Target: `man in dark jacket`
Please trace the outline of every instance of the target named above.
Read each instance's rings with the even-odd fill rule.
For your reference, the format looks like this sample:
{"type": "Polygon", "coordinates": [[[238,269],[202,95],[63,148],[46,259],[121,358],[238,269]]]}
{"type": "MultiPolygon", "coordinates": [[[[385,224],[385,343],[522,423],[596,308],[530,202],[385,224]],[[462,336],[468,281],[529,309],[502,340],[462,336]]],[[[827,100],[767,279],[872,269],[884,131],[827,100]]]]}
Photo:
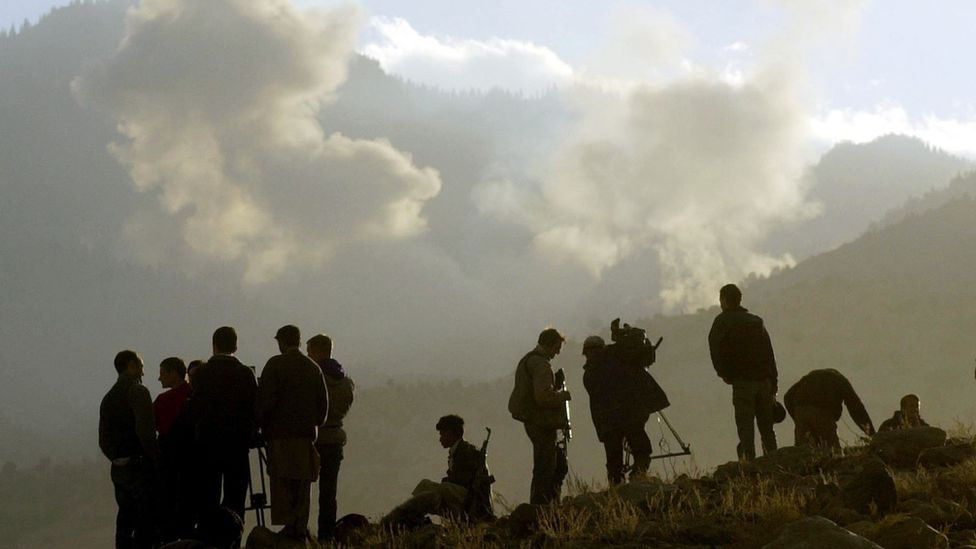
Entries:
{"type": "Polygon", "coordinates": [[[902,397],[900,401],[900,409],[894,412],[893,416],[882,423],[878,430],[880,432],[926,426],[929,425],[920,417],[920,400],[918,396],[913,394],[909,394],[902,397]]]}
{"type": "Polygon", "coordinates": [[[550,328],[540,333],[537,346],[520,360],[516,368],[515,383],[509,402],[509,410],[515,419],[523,422],[526,433],[533,445],[533,466],[530,500],[532,504],[545,504],[559,500],[563,480],[569,471],[565,453],[557,443],[558,430],[566,427],[565,406],[571,398],[569,391],[557,389],[554,374],[550,362],[561,350],[564,338],[557,330],[550,328]]]}
{"type": "Polygon", "coordinates": [[[155,482],[154,473],[158,463],[159,453],[155,434],[152,401],[148,391],[141,383],[143,372],[143,361],[134,351],[124,350],[115,355],[114,366],[119,378],[101,401],[99,416],[99,445],[102,452],[111,462],[111,475],[118,507],[116,522],[116,548],[150,548],[158,540],[155,526],[153,486],[155,482]]]}
{"type": "Polygon", "coordinates": [[[253,370],[240,362],[234,355],[237,350],[237,335],[233,327],[217,328],[212,337],[213,355],[205,364],[197,368],[193,382],[193,391],[190,403],[191,413],[195,423],[196,447],[201,454],[199,490],[200,498],[199,511],[205,512],[223,505],[236,513],[244,520],[245,501],[249,477],[249,450],[256,434],[255,407],[257,385],[253,370]]]}
{"type": "Polygon", "coordinates": [[[863,404],[848,379],[835,369],[819,369],[810,372],[794,384],[784,395],[784,404],[795,424],[795,445],[810,445],[840,448],[836,423],[842,415],[842,404],[846,406],[852,418],[862,431],[869,436],[874,434],[873,424],[863,404]]]}
{"type": "Polygon", "coordinates": [[[320,543],[330,542],[334,535],[337,511],[337,480],[347,436],[343,428],[343,420],[351,407],[354,397],[354,384],[339,362],[332,358],[333,342],[327,335],[319,334],[307,340],[307,353],[320,367],[325,381],[328,394],[328,413],[325,422],[319,429],[316,447],[320,456],[318,536],[320,543]]]}
{"type": "Polygon", "coordinates": [[[652,444],[644,429],[648,415],[639,413],[636,406],[633,379],[623,367],[612,359],[603,339],[598,336],[589,336],[584,340],[582,353],[586,358],[583,381],[589,396],[591,416],[599,439],[605,447],[608,480],[611,486],[623,482],[624,441],[626,441],[634,456],[632,478],[646,473],[651,462],[652,444]]]}
{"type": "Polygon", "coordinates": [[[778,374],[771,342],[762,319],[741,306],[742,292],[733,284],[728,284],[720,289],[720,304],[722,311],[715,319],[709,334],[709,345],[712,363],[717,374],[728,384],[732,385],[735,420],[739,440],[737,451],[739,459],[751,460],[755,458],[755,429],[759,429],[764,455],[778,449],[774,429],[774,410],[778,379],[778,374]]]}
{"type": "Polygon", "coordinates": [[[271,494],[271,514],[272,524],[284,526],[280,534],[300,540],[308,538],[308,523],[310,511],[310,484],[318,478],[320,464],[315,445],[318,427],[325,421],[328,410],[328,396],[320,367],[300,350],[301,334],[297,326],[287,325],[279,329],[275,336],[281,353],[269,359],[262,371],[257,404],[258,421],[268,446],[268,460],[271,494]]]}
{"type": "Polygon", "coordinates": [[[459,515],[465,512],[465,501],[475,479],[484,466],[484,457],[476,447],[464,440],[464,420],[455,414],[441,417],[436,425],[442,447],[448,449],[448,468],[446,476],[439,483],[428,479],[422,480],[412,492],[412,497],[389,513],[381,522],[387,526],[409,526],[418,525],[427,514],[435,514],[443,516],[447,514],[459,515]]]}

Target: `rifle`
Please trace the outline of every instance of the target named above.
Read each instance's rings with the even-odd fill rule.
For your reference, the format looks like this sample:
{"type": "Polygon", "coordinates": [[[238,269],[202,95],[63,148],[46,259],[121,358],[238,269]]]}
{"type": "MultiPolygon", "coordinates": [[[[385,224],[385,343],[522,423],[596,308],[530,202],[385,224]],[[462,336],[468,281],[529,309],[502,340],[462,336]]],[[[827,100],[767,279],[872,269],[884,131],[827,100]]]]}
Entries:
{"type": "MultiPolygon", "coordinates": [[[[572,437],[572,433],[570,409],[569,401],[564,401],[564,426],[560,429],[563,437],[556,443],[563,451],[564,455],[568,455],[568,444],[572,437]]],[[[561,368],[554,374],[554,380],[556,391],[559,392],[566,390],[566,379],[564,370],[561,368]]]]}
{"type": "Polygon", "coordinates": [[[481,467],[473,480],[468,492],[464,506],[468,519],[478,520],[493,519],[494,515],[491,489],[491,485],[495,482],[495,478],[490,472],[487,461],[487,452],[492,430],[486,427],[487,435],[480,449],[481,459],[481,467]]]}

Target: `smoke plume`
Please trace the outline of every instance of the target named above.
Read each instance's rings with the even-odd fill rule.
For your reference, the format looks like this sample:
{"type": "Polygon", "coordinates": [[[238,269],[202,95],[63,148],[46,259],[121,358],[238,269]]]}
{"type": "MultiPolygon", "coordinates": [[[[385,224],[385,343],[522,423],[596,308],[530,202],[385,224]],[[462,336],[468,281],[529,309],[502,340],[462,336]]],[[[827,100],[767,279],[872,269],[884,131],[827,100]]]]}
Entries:
{"type": "MultiPolygon", "coordinates": [[[[684,63],[684,72],[672,78],[628,86],[619,94],[595,92],[583,76],[577,85],[564,93],[580,110],[580,120],[544,168],[537,184],[514,180],[487,182],[474,195],[482,212],[530,228],[537,248],[549,255],[572,259],[598,277],[626,261],[650,252],[658,256],[663,284],[659,296],[666,311],[683,311],[714,302],[720,285],[794,264],[789,254],[775,256],[762,252],[762,241],[773,229],[817,214],[820,205],[807,201],[803,175],[810,136],[806,73],[800,53],[809,43],[799,36],[788,47],[782,35],[774,35],[760,53],[756,65],[730,75],[697,67],[685,60],[672,59],[671,67],[684,63]]],[[[811,0],[786,12],[796,20],[841,11],[843,27],[853,24],[857,9],[811,0]]],[[[656,31],[680,35],[670,23],[657,25],[656,31]]],[[[783,28],[794,29],[790,20],[783,28]]],[[[647,44],[663,43],[648,38],[647,44]]]]}
{"type": "Polygon", "coordinates": [[[72,84],[76,98],[102,108],[114,116],[123,139],[111,145],[112,152],[128,167],[135,188],[158,198],[158,206],[133,214],[125,235],[142,260],[156,263],[179,257],[190,263],[239,263],[248,282],[259,283],[278,277],[289,267],[319,265],[345,247],[366,241],[408,238],[425,230],[424,203],[439,193],[441,182],[436,170],[416,166],[410,157],[383,140],[356,140],[337,134],[327,135],[315,116],[343,80],[361,21],[358,9],[348,6],[327,11],[296,11],[287,0],[145,0],[128,14],[126,35],[112,57],[89,67],[72,84]]]}

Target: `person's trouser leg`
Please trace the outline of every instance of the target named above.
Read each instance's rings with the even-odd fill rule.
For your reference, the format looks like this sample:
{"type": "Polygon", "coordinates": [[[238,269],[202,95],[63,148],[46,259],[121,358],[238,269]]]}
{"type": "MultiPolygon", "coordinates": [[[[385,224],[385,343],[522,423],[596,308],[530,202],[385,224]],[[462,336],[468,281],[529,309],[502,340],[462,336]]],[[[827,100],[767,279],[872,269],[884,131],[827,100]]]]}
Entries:
{"type": "Polygon", "coordinates": [[[607,477],[610,485],[615,485],[620,484],[623,480],[624,453],[623,452],[623,432],[613,431],[604,436],[603,444],[605,449],[607,477]]]}
{"type": "Polygon", "coordinates": [[[739,442],[737,446],[737,454],[739,459],[751,460],[755,458],[755,421],[756,409],[755,402],[756,386],[755,382],[737,381],[732,384],[734,414],[739,442]]]}
{"type": "Polygon", "coordinates": [[[525,430],[533,446],[533,469],[530,494],[530,503],[535,504],[546,504],[554,499],[553,489],[557,471],[557,463],[556,430],[529,424],[525,424],[525,430]]]}
{"type": "Polygon", "coordinates": [[[112,465],[111,475],[115,497],[118,507],[116,519],[115,545],[117,549],[127,549],[133,546],[133,538],[136,520],[136,505],[127,481],[126,474],[123,467],[112,465]]]}
{"type": "Polygon", "coordinates": [[[203,458],[200,464],[200,470],[196,477],[197,484],[195,492],[198,498],[196,509],[198,519],[200,514],[220,507],[223,478],[222,453],[216,448],[208,447],[202,452],[203,458]]]}
{"type": "Polygon", "coordinates": [[[624,436],[634,458],[634,462],[631,477],[633,480],[634,475],[641,476],[646,474],[650,467],[651,457],[653,449],[652,444],[645,430],[643,423],[638,423],[627,426],[624,436]]]}
{"type": "Polygon", "coordinates": [[[837,424],[828,413],[822,413],[817,419],[815,423],[815,435],[818,445],[829,448],[838,449],[841,447],[837,431],[837,424]]]}
{"type": "Polygon", "coordinates": [[[771,380],[764,380],[758,384],[756,395],[755,408],[756,425],[761,437],[762,446],[764,456],[776,451],[778,446],[774,428],[774,417],[775,397],[771,380]]]}
{"type": "Polygon", "coordinates": [[[795,442],[797,446],[803,445],[833,448],[840,448],[840,444],[836,429],[836,422],[832,419],[830,411],[808,406],[797,406],[792,415],[795,425],[795,442]]]}
{"type": "Polygon", "coordinates": [[[244,522],[247,494],[247,489],[250,477],[249,449],[245,447],[229,448],[223,458],[223,496],[222,505],[234,511],[244,522]]]}
{"type": "Polygon", "coordinates": [[[154,481],[149,463],[135,462],[124,466],[113,466],[111,474],[117,503],[119,507],[116,522],[116,548],[149,549],[157,540],[156,513],[153,489],[154,481]]]}
{"type": "Polygon", "coordinates": [[[338,475],[343,455],[343,446],[339,444],[324,444],[318,446],[320,458],[318,529],[318,539],[327,541],[333,537],[337,513],[337,485],[338,475]]]}

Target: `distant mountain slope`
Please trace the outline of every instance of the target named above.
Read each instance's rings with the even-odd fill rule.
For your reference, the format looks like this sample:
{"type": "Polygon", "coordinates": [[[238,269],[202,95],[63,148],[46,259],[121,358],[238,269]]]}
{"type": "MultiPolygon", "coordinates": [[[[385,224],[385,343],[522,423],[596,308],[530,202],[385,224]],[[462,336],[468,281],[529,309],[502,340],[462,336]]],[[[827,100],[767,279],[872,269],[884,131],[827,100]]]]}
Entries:
{"type": "Polygon", "coordinates": [[[860,236],[874,223],[882,219],[889,210],[900,207],[906,200],[946,188],[951,179],[961,173],[975,168],[972,162],[934,148],[915,138],[898,135],[888,135],[865,144],[839,143],[830,150],[808,171],[807,180],[810,190],[809,198],[823,205],[823,213],[812,219],[781,230],[770,237],[769,244],[776,252],[789,252],[799,259],[833,249],[860,236]]]}

